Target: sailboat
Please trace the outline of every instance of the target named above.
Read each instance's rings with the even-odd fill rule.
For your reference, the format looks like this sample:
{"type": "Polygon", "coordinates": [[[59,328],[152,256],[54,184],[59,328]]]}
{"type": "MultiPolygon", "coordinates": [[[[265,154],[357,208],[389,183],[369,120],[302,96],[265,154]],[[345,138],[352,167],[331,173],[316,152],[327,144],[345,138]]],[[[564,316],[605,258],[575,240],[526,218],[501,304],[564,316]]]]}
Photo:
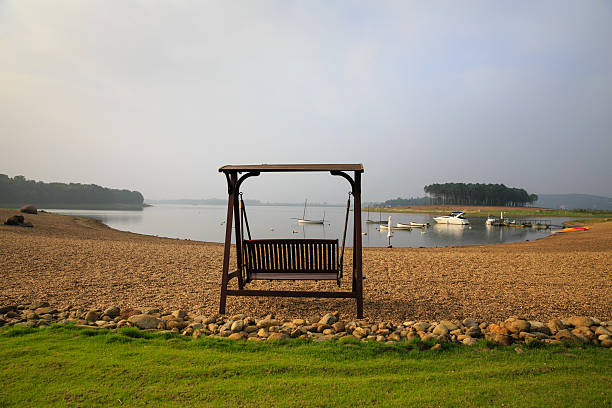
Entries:
{"type": "Polygon", "coordinates": [[[298,223],[301,224],[324,224],[325,216],[325,212],[323,215],[323,219],[321,220],[312,220],[306,219],[306,214],[307,200],[305,200],[304,209],[302,218],[298,218],[298,223]]]}
{"type": "Polygon", "coordinates": [[[370,219],[370,207],[368,204],[368,210],[367,214],[368,214],[367,218],[365,221],[366,224],[384,224],[388,221],[383,221],[382,218],[382,213],[383,212],[379,211],[379,219],[378,221],[370,219]]]}

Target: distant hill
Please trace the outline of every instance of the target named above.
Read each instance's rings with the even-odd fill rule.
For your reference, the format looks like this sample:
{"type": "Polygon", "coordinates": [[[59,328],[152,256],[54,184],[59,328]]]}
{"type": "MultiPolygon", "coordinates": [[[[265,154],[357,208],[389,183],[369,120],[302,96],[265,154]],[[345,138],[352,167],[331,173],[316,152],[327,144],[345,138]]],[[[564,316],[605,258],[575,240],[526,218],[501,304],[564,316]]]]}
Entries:
{"type": "Polygon", "coordinates": [[[538,199],[533,205],[537,207],[569,209],[575,209],[579,208],[586,209],[612,210],[612,198],[600,196],[584,194],[538,194],[538,199]]]}
{"type": "Polygon", "coordinates": [[[4,174],[0,174],[0,207],[13,208],[18,208],[25,204],[32,204],[39,208],[99,209],[141,210],[143,206],[143,197],[140,192],[107,188],[92,184],[68,183],[60,183],[56,182],[48,183],[26,179],[24,176],[19,175],[12,178],[4,174]]]}

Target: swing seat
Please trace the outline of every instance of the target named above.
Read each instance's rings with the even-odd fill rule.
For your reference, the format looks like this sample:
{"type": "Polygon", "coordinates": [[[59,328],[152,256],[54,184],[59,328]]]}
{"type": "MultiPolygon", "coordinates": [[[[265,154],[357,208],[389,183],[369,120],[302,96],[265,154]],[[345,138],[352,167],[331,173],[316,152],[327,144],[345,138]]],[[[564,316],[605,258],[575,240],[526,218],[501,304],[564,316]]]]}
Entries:
{"type": "Polygon", "coordinates": [[[258,239],[256,240],[244,240],[246,283],[255,280],[335,280],[339,282],[342,275],[342,269],[338,259],[338,239],[258,239]]]}

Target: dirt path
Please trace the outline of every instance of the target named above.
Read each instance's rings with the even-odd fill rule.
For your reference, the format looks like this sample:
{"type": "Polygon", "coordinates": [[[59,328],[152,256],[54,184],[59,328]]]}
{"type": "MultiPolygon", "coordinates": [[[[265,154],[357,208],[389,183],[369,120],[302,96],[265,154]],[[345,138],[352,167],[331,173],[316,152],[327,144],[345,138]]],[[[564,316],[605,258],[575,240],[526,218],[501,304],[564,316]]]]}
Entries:
{"type": "MultiPolygon", "coordinates": [[[[532,242],[483,246],[419,249],[401,248],[364,248],[364,307],[366,316],[379,320],[429,319],[474,317],[491,321],[513,315],[542,320],[573,315],[585,315],[612,320],[612,222],[593,225],[592,230],[555,236],[532,242]]],[[[159,238],[117,231],[91,220],[45,213],[25,216],[35,228],[0,226],[0,305],[45,300],[56,306],[104,307],[109,306],[202,309],[211,314],[217,312],[223,247],[219,244],[159,238]]],[[[250,298],[228,298],[228,314],[246,312],[252,315],[263,315],[271,312],[281,317],[313,317],[338,309],[342,315],[355,315],[354,302],[347,300],[250,298]]],[[[276,287],[334,290],[335,283],[251,283],[250,288],[276,287]]],[[[17,212],[0,209],[1,222],[17,212]]],[[[341,287],[350,289],[350,273],[346,273],[341,287]]],[[[345,259],[351,260],[350,250],[345,259]]],[[[344,271],[351,271],[348,263],[344,271]]]]}

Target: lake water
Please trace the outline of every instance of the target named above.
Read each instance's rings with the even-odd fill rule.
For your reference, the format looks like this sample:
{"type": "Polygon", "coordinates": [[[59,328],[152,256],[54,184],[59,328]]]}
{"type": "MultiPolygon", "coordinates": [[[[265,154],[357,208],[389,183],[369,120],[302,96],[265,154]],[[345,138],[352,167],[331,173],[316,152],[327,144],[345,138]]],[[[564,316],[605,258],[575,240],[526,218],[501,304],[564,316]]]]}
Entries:
{"type": "MultiPolygon", "coordinates": [[[[51,212],[95,218],[115,229],[156,236],[215,242],[224,242],[226,207],[209,205],[164,205],[160,204],[138,211],[46,210],[51,212]]],[[[370,218],[378,220],[380,216],[384,220],[391,215],[393,224],[414,222],[431,224],[427,229],[394,230],[391,242],[394,247],[437,247],[514,242],[533,240],[550,235],[550,230],[538,230],[530,228],[510,228],[485,226],[486,217],[467,217],[471,224],[467,226],[436,224],[432,215],[404,213],[371,213],[370,218]]],[[[338,238],[341,242],[345,215],[345,207],[308,207],[307,218],[320,219],[325,216],[325,225],[299,225],[294,218],[301,217],[303,208],[296,206],[250,206],[246,210],[253,239],[264,238],[338,238]]],[[[379,225],[364,223],[369,215],[364,211],[362,231],[367,234],[362,236],[363,246],[378,247],[387,246],[387,231],[379,231],[379,225]]],[[[350,213],[347,235],[347,246],[352,246],[352,212],[350,213]]],[[[554,224],[559,225],[570,218],[556,218],[551,220],[554,224]]]]}

